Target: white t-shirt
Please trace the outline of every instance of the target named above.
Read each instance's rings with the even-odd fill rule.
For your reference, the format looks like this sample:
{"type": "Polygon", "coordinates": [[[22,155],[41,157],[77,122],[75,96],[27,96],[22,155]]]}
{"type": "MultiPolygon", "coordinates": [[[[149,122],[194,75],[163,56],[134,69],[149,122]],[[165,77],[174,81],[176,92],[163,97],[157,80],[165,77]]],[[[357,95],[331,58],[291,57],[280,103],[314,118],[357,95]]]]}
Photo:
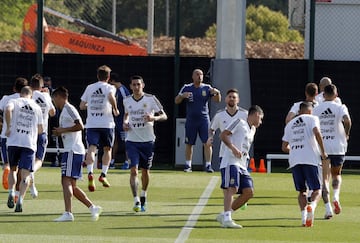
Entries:
{"type": "Polygon", "coordinates": [[[241,158],[235,157],[231,150],[226,146],[226,149],[224,151],[222,160],[220,165],[220,169],[228,166],[229,165],[236,165],[245,170],[247,170],[247,161],[249,157],[249,151],[255,135],[256,129],[253,125],[251,128],[246,120],[239,119],[235,119],[224,129],[231,132],[230,140],[234,145],[236,147],[242,152],[241,158]]]}
{"type": "Polygon", "coordinates": [[[88,85],[85,90],[81,98],[82,101],[87,102],[87,117],[85,127],[88,128],[114,128],[115,126],[114,120],[113,118],[112,107],[109,101],[109,96],[111,92],[115,97],[116,89],[114,86],[102,81],[98,81],[98,82],[88,85]]]}
{"type": "Polygon", "coordinates": [[[54,106],[52,103],[51,98],[49,94],[45,92],[41,92],[37,90],[34,90],[33,93],[32,98],[40,107],[42,111],[43,117],[43,129],[44,133],[48,134],[48,127],[49,111],[56,108],[54,106]]]}
{"type": "MultiPolygon", "coordinates": [[[[4,112],[5,112],[5,108],[9,100],[21,97],[19,93],[15,93],[11,95],[4,95],[0,101],[0,110],[4,112]]],[[[5,134],[7,126],[5,118],[5,115],[3,115],[3,124],[2,128],[1,135],[2,138],[6,138],[5,134]]]]}
{"type": "Polygon", "coordinates": [[[43,124],[42,112],[40,107],[36,104],[34,100],[26,98],[17,98],[9,101],[5,109],[8,107],[12,107],[13,108],[11,124],[10,135],[7,139],[7,146],[11,146],[24,147],[36,151],[37,147],[38,129],[38,125],[43,124]]]}
{"type": "Polygon", "coordinates": [[[123,101],[125,111],[125,115],[127,113],[129,117],[129,121],[130,129],[127,133],[126,141],[139,142],[144,142],[155,141],[155,136],[153,127],[154,123],[153,121],[149,122],[144,122],[144,115],[148,114],[153,115],[157,112],[160,112],[163,108],[157,98],[153,95],[145,93],[139,100],[135,100],[132,95],[126,97],[123,101]]]}
{"type": "MultiPolygon", "coordinates": [[[[72,132],[62,133],[61,136],[63,142],[64,148],[65,151],[68,152],[72,151],[76,154],[85,154],[85,149],[84,145],[82,141],[82,131],[75,131],[77,132],[72,132]]],[[[75,125],[75,121],[78,120],[82,125],[82,120],[80,115],[76,108],[72,105],[69,103],[65,103],[64,107],[63,108],[59,117],[59,126],[63,128],[66,128],[71,127],[75,125]]]]}
{"type": "MultiPolygon", "coordinates": [[[[321,103],[325,101],[324,95],[323,97],[324,92],[319,93],[317,96],[316,94],[315,100],[319,103],[321,103]]],[[[340,98],[338,97],[336,97],[335,100],[336,103],[341,104],[342,104],[342,102],[340,98]]]]}
{"type": "MultiPolygon", "coordinates": [[[[296,115],[298,115],[300,108],[300,104],[304,102],[305,101],[298,101],[300,102],[295,102],[290,109],[289,114],[290,112],[296,115]]],[[[320,103],[316,102],[311,103],[313,104],[313,107],[315,107],[319,105],[319,104],[320,103]]]]}
{"type": "Polygon", "coordinates": [[[298,164],[305,164],[318,166],[321,162],[321,155],[317,141],[315,136],[313,130],[316,126],[320,131],[320,123],[318,117],[314,116],[315,115],[302,114],[291,120],[285,127],[283,136],[282,141],[288,142],[290,147],[289,158],[289,164],[291,168],[298,164]]]}
{"type": "MultiPolygon", "coordinates": [[[[232,121],[239,118],[240,119],[247,120],[248,112],[248,111],[244,109],[239,107],[235,114],[231,115],[230,115],[226,109],[226,108],[218,110],[211,122],[210,127],[211,130],[215,131],[219,129],[221,133],[231,122],[232,121]]],[[[221,141],[219,152],[219,158],[223,157],[223,155],[226,145],[221,141]]]]}
{"type": "Polygon", "coordinates": [[[348,108],[344,105],[339,104],[335,101],[324,101],[317,107],[313,109],[313,114],[320,118],[320,123],[321,131],[323,138],[325,150],[327,154],[334,155],[345,155],[347,148],[347,141],[345,132],[344,127],[342,121],[344,116],[350,117],[348,110],[348,108]]]}

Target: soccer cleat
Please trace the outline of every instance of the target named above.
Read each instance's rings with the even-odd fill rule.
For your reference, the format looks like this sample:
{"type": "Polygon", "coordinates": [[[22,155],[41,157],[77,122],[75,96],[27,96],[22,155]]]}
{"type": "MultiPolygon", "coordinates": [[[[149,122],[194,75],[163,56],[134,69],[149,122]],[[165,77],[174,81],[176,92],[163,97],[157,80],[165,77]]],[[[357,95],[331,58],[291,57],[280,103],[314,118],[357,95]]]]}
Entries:
{"type": "Polygon", "coordinates": [[[140,202],[136,202],[133,208],[133,211],[137,212],[141,211],[141,209],[140,202]]]}
{"type": "Polygon", "coordinates": [[[91,213],[92,217],[93,222],[94,221],[97,221],[98,220],[100,215],[102,212],[102,208],[99,206],[94,206],[90,208],[91,213]]]}
{"type": "Polygon", "coordinates": [[[14,213],[15,212],[22,212],[22,205],[23,204],[17,203],[15,209],[14,213]]]}
{"type": "Polygon", "coordinates": [[[191,166],[185,165],[184,172],[192,172],[191,166]]]}
{"type": "Polygon", "coordinates": [[[32,197],[33,199],[34,197],[34,199],[38,197],[38,192],[37,188],[36,188],[34,183],[33,182],[30,186],[30,193],[32,197]]]}
{"type": "Polygon", "coordinates": [[[223,220],[222,227],[227,228],[238,228],[238,229],[242,228],[242,226],[238,224],[237,224],[232,220],[228,221],[224,221],[223,220]]]}
{"type": "Polygon", "coordinates": [[[129,169],[129,163],[125,161],[121,168],[123,170],[125,170],[129,169]]]}
{"type": "Polygon", "coordinates": [[[14,198],[11,194],[10,196],[9,194],[7,204],[8,208],[14,208],[15,204],[14,203],[14,198]]]}
{"type": "Polygon", "coordinates": [[[311,205],[307,205],[306,210],[307,211],[307,215],[305,225],[307,227],[312,227],[313,225],[314,216],[313,211],[311,205]]]}
{"type": "Polygon", "coordinates": [[[341,206],[339,201],[337,200],[335,200],[333,201],[334,209],[335,214],[340,214],[341,210],[341,206]]]}
{"type": "Polygon", "coordinates": [[[93,177],[93,173],[89,173],[88,176],[88,188],[90,192],[96,191],[94,190],[96,189],[95,182],[93,177]]]}
{"type": "Polygon", "coordinates": [[[248,204],[247,203],[243,204],[240,208],[241,210],[245,210],[247,208],[248,204]]]}
{"type": "Polygon", "coordinates": [[[8,176],[10,172],[10,167],[8,166],[4,166],[2,180],[2,184],[4,189],[7,190],[8,190],[8,176]]]}
{"type": "Polygon", "coordinates": [[[110,187],[110,183],[108,181],[106,177],[100,176],[98,180],[102,183],[103,187],[110,187]]]}
{"type": "Polygon", "coordinates": [[[333,217],[333,213],[331,212],[326,212],[324,216],[324,219],[331,219],[333,217]]]}
{"type": "Polygon", "coordinates": [[[212,165],[208,165],[207,167],[206,165],[206,172],[209,173],[214,173],[214,171],[212,167],[210,166],[212,165]]]}
{"type": "Polygon", "coordinates": [[[61,215],[63,216],[57,217],[59,218],[54,219],[54,222],[67,222],[74,221],[74,217],[72,213],[70,212],[65,212],[61,215]]]}
{"type": "Polygon", "coordinates": [[[221,214],[218,214],[216,218],[217,222],[219,222],[221,224],[223,224],[224,218],[224,217],[223,213],[219,213],[221,214]]]}
{"type": "Polygon", "coordinates": [[[146,212],[146,205],[142,205],[140,211],[142,212],[146,212]]]}

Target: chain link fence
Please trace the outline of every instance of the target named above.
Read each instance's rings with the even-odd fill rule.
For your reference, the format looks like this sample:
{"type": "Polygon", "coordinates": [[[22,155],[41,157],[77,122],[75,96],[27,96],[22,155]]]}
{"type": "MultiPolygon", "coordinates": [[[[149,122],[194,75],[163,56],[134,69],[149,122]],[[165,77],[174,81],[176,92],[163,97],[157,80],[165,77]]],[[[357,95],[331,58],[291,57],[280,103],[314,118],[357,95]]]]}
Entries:
{"type": "MultiPolygon", "coordinates": [[[[120,31],[124,31],[124,26],[120,24],[125,19],[133,18],[134,26],[129,26],[129,28],[137,27],[146,34],[147,13],[145,4],[140,8],[137,1],[103,0],[92,0],[90,5],[86,0],[44,0],[44,53],[110,54],[115,55],[147,55],[147,46],[146,37],[140,40],[131,38],[131,36],[119,35],[120,31]],[[116,8],[122,8],[126,2],[128,6],[133,1],[133,10],[127,15],[117,16],[116,8]]],[[[289,27],[299,30],[304,35],[304,43],[296,44],[298,48],[294,48],[294,43],[285,43],[279,46],[271,43],[258,43],[252,44],[259,49],[263,48],[263,55],[256,55],[261,58],[271,58],[275,57],[270,51],[285,48],[284,52],[290,52],[300,48],[302,55],[296,57],[308,59],[312,44],[314,48],[314,58],[318,60],[359,60],[360,43],[358,39],[360,32],[359,24],[360,20],[360,0],[315,0],[315,10],[311,11],[310,7],[313,0],[289,0],[287,16],[289,20],[289,27]],[[310,20],[310,15],[313,11],[315,15],[315,24],[311,27],[310,20]],[[314,43],[310,39],[310,28],[314,28],[314,43]]],[[[11,1],[5,0],[2,11],[0,29],[3,34],[0,44],[0,52],[36,52],[37,41],[37,29],[36,0],[11,1]]],[[[174,21],[176,1],[172,0],[155,1],[155,5],[161,5],[155,13],[155,23],[161,20],[164,26],[162,30],[155,28],[155,35],[161,39],[159,48],[165,48],[165,38],[159,36],[171,35],[172,41],[166,51],[175,50],[174,33],[175,26],[174,21]]],[[[193,38],[197,44],[180,44],[181,52],[192,46],[201,46],[215,49],[215,43],[206,46],[206,39],[193,38]]],[[[258,5],[266,5],[267,0],[257,1],[258,5]]],[[[255,50],[247,49],[247,57],[255,50]]],[[[216,15],[216,9],[211,11],[211,15],[216,15]]],[[[161,49],[156,52],[161,54],[161,49]]],[[[213,4],[217,2],[209,0],[213,4]]],[[[203,25],[200,21],[197,25],[203,25]]]]}

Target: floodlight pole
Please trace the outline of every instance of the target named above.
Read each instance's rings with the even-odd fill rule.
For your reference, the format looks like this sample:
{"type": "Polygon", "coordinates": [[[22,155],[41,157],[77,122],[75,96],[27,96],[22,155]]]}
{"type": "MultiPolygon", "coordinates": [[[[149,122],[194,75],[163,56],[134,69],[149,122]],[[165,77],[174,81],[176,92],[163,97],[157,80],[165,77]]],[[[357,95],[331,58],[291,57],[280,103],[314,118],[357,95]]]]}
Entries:
{"type": "Polygon", "coordinates": [[[43,51],[43,9],[44,1],[42,0],[37,0],[37,48],[36,59],[37,69],[37,73],[42,74],[43,74],[43,58],[44,60],[43,51]]]}

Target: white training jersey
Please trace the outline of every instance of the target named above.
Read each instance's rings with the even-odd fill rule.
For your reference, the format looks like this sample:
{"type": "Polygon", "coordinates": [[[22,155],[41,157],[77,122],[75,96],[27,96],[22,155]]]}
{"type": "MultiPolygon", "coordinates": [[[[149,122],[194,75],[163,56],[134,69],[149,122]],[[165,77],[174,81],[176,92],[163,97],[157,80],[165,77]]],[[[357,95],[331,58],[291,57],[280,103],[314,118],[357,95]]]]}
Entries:
{"type": "MultiPolygon", "coordinates": [[[[65,152],[69,152],[71,151],[75,153],[76,154],[85,154],[85,149],[84,145],[82,141],[82,131],[80,130],[81,131],[62,133],[61,136],[63,143],[65,152]]],[[[78,111],[74,106],[67,102],[64,106],[59,117],[59,126],[63,128],[66,128],[71,127],[75,125],[75,121],[78,120],[80,124],[82,124],[82,120],[80,115],[78,111]]]]}
{"type": "Polygon", "coordinates": [[[112,107],[109,101],[109,96],[111,92],[115,97],[116,89],[114,86],[102,81],[98,81],[98,82],[88,85],[85,90],[81,98],[82,101],[87,102],[87,117],[85,127],[88,128],[114,128],[115,126],[114,120],[113,118],[112,107]]]}
{"type": "MultiPolygon", "coordinates": [[[[221,133],[231,122],[232,121],[239,118],[240,119],[247,120],[248,112],[248,111],[238,106],[238,110],[232,115],[226,110],[226,108],[218,110],[211,122],[210,127],[211,130],[215,131],[219,129],[221,133]]],[[[219,158],[223,157],[223,154],[226,146],[221,140],[219,152],[219,158]]]]}
{"type": "Polygon", "coordinates": [[[317,107],[313,109],[313,114],[319,117],[321,131],[323,138],[324,145],[326,153],[330,155],[345,155],[347,148],[347,141],[344,127],[342,121],[344,116],[350,117],[347,107],[343,104],[339,104],[334,101],[324,101],[317,107]]]}
{"type": "MultiPolygon", "coordinates": [[[[5,112],[5,108],[9,100],[19,98],[20,96],[20,94],[18,93],[13,93],[15,94],[8,95],[4,95],[0,101],[0,110],[4,112],[5,112]]],[[[5,132],[6,132],[7,125],[5,119],[5,115],[3,115],[3,124],[2,128],[1,135],[2,138],[6,138],[5,132]]]]}
{"type": "Polygon", "coordinates": [[[153,114],[159,112],[164,109],[157,98],[153,95],[145,93],[139,100],[135,100],[132,95],[127,96],[123,101],[125,112],[129,117],[129,124],[130,128],[127,134],[126,141],[139,142],[144,142],[155,141],[155,136],[153,127],[154,123],[153,121],[149,122],[144,122],[144,117],[146,114],[155,115],[153,114]]]}
{"type": "Polygon", "coordinates": [[[320,123],[318,117],[311,115],[307,114],[303,114],[296,117],[289,122],[285,127],[283,136],[282,141],[288,142],[290,147],[289,156],[289,167],[291,168],[298,164],[305,164],[318,166],[321,162],[321,155],[319,147],[315,136],[313,130],[316,126],[320,131],[320,123]]]}
{"type": "Polygon", "coordinates": [[[221,159],[220,169],[228,166],[229,165],[236,165],[245,170],[247,170],[247,161],[249,158],[249,151],[255,135],[256,129],[253,125],[250,127],[247,121],[239,118],[232,121],[225,129],[231,132],[230,139],[233,145],[239,149],[242,153],[241,158],[235,157],[231,150],[226,146],[226,149],[224,151],[222,161],[221,159]]]}
{"type": "Polygon", "coordinates": [[[17,98],[9,101],[5,109],[9,107],[13,108],[11,122],[10,135],[7,139],[7,146],[14,146],[28,148],[36,152],[37,147],[38,129],[38,125],[43,124],[42,112],[40,107],[36,104],[34,100],[27,98],[17,98]]]}
{"type": "MultiPolygon", "coordinates": [[[[290,112],[296,115],[300,114],[299,113],[300,108],[300,104],[304,102],[305,101],[298,101],[300,102],[295,102],[290,109],[289,114],[290,112]]],[[[319,105],[319,103],[317,102],[312,102],[314,108],[315,107],[319,105]]]]}
{"type": "Polygon", "coordinates": [[[48,134],[48,127],[49,111],[55,108],[53,104],[50,96],[49,93],[43,92],[37,91],[39,90],[34,90],[33,93],[32,98],[40,107],[42,111],[43,117],[43,129],[44,133],[48,134]]]}
{"type": "MultiPolygon", "coordinates": [[[[324,94],[324,92],[319,93],[317,96],[316,94],[315,100],[319,103],[321,103],[325,101],[324,94]]],[[[338,97],[336,97],[334,101],[339,104],[342,104],[342,102],[340,98],[338,97]]]]}

